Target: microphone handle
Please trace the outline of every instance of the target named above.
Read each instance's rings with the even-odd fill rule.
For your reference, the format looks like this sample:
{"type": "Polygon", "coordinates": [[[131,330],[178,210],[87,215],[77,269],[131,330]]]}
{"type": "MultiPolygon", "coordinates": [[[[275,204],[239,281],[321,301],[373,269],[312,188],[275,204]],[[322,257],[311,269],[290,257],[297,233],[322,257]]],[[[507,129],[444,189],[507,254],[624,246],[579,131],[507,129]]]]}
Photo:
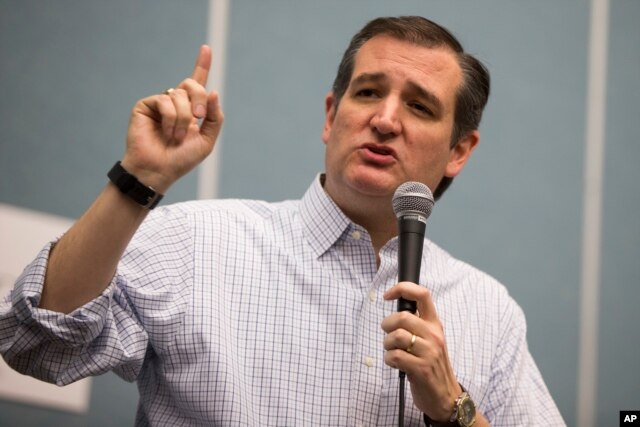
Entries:
{"type": "MultiPolygon", "coordinates": [[[[399,240],[398,263],[398,278],[400,282],[406,281],[418,284],[419,282],[422,255],[426,225],[426,219],[422,220],[417,218],[417,215],[409,215],[399,218],[399,240]]],[[[417,309],[417,302],[400,298],[397,303],[397,311],[408,311],[415,313],[417,309]]]]}
{"type": "MultiPolygon", "coordinates": [[[[422,255],[426,225],[426,216],[410,214],[399,216],[398,221],[399,238],[398,261],[398,277],[399,281],[406,281],[418,284],[419,280],[422,255]]],[[[406,375],[404,371],[399,371],[399,403],[398,426],[404,427],[405,393],[405,383],[406,375]]],[[[397,304],[397,311],[409,311],[414,314],[417,309],[417,302],[399,298],[397,304]]]]}

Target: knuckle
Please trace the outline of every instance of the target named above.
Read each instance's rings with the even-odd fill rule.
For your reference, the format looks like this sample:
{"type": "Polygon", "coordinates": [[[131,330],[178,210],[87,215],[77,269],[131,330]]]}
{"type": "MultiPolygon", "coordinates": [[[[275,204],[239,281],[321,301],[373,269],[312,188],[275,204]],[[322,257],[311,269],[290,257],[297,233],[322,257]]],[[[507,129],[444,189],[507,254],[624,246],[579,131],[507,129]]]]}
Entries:
{"type": "Polygon", "coordinates": [[[171,95],[176,97],[179,96],[185,96],[187,95],[187,91],[183,88],[179,87],[173,91],[172,90],[171,95]]]}
{"type": "Polygon", "coordinates": [[[178,88],[184,88],[189,86],[190,84],[191,86],[192,79],[190,78],[186,78],[180,82],[178,86],[178,88]]]}
{"type": "Polygon", "coordinates": [[[404,333],[398,330],[397,330],[390,334],[393,344],[395,348],[400,348],[405,340],[404,333]]]}
{"type": "Polygon", "coordinates": [[[188,88],[200,86],[200,84],[192,78],[190,77],[188,77],[183,80],[179,86],[182,88],[182,87],[186,87],[188,88]]]}
{"type": "Polygon", "coordinates": [[[444,336],[438,334],[436,337],[436,343],[438,347],[438,348],[443,349],[446,347],[446,342],[444,336]]]}
{"type": "Polygon", "coordinates": [[[438,332],[432,333],[432,339],[435,345],[438,349],[443,349],[446,345],[444,334],[442,334],[439,330],[438,332]]]}
{"type": "Polygon", "coordinates": [[[166,94],[163,94],[167,96],[166,97],[165,99],[169,99],[175,102],[178,99],[185,93],[184,89],[180,88],[181,87],[177,87],[172,90],[166,94]]]}
{"type": "Polygon", "coordinates": [[[171,102],[171,97],[170,93],[163,93],[158,95],[158,102],[164,104],[168,103],[166,102],[171,102]]]}
{"type": "Polygon", "coordinates": [[[386,350],[388,350],[390,347],[391,342],[389,336],[390,335],[386,335],[383,339],[383,348],[386,350]]]}
{"type": "Polygon", "coordinates": [[[178,87],[186,93],[193,97],[193,96],[197,97],[206,96],[206,91],[204,87],[198,82],[192,78],[186,78],[178,87]]]}
{"type": "Polygon", "coordinates": [[[386,352],[384,357],[386,363],[392,366],[397,366],[400,361],[400,354],[398,350],[392,350],[386,352]]]}

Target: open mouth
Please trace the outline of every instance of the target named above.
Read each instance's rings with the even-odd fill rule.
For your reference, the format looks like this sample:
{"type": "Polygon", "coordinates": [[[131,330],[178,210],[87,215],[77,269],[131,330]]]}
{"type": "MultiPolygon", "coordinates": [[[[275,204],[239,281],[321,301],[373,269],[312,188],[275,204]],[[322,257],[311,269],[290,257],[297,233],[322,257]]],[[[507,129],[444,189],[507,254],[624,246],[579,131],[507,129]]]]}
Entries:
{"type": "Polygon", "coordinates": [[[361,153],[365,161],[369,164],[385,167],[391,165],[396,162],[396,155],[395,151],[391,148],[387,146],[376,144],[366,144],[361,147],[361,153]]]}
{"type": "Polygon", "coordinates": [[[386,146],[372,144],[368,144],[363,147],[364,148],[370,151],[375,154],[385,156],[392,156],[396,157],[394,151],[390,148],[386,146]]]}

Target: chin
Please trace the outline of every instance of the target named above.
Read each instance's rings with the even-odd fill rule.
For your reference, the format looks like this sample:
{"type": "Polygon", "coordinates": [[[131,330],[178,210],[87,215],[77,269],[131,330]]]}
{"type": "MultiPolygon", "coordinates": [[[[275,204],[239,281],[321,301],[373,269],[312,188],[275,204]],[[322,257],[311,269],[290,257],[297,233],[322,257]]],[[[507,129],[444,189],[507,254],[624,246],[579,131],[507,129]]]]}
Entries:
{"type": "Polygon", "coordinates": [[[350,180],[352,188],[363,195],[377,197],[392,197],[392,196],[396,189],[401,183],[387,175],[378,173],[372,174],[371,172],[366,174],[360,174],[354,177],[350,180]]]}

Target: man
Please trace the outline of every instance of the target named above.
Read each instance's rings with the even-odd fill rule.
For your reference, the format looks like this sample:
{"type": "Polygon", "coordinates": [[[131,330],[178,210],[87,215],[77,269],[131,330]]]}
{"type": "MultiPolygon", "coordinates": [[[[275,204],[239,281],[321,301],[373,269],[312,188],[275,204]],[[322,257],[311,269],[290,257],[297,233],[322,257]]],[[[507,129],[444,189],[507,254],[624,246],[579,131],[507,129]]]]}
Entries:
{"type": "Polygon", "coordinates": [[[479,142],[478,124],[489,93],[489,75],[481,64],[467,54],[447,30],[421,17],[374,19],[354,37],[343,58],[333,89],[325,99],[326,117],[322,135],[326,148],[326,173],[317,177],[301,201],[276,203],[240,200],[187,202],[148,213],[160,194],[211,153],[223,120],[216,93],[204,91],[212,55],[208,47],[202,47],[192,76],[164,93],[140,100],[132,110],[124,159],[109,172],[111,182],[77,223],[57,242],[45,248],[17,282],[10,301],[0,309],[0,350],[8,363],[21,372],[61,384],[112,370],[127,380],[138,382],[141,396],[136,425],[397,425],[398,369],[406,373],[411,387],[406,407],[406,425],[564,425],[528,351],[523,313],[497,281],[457,260],[426,239],[420,283],[397,283],[397,226],[390,199],[397,187],[407,181],[420,181],[441,194],[467,162],[479,142]],[[418,314],[396,313],[394,301],[400,297],[417,302],[418,314]]]}

